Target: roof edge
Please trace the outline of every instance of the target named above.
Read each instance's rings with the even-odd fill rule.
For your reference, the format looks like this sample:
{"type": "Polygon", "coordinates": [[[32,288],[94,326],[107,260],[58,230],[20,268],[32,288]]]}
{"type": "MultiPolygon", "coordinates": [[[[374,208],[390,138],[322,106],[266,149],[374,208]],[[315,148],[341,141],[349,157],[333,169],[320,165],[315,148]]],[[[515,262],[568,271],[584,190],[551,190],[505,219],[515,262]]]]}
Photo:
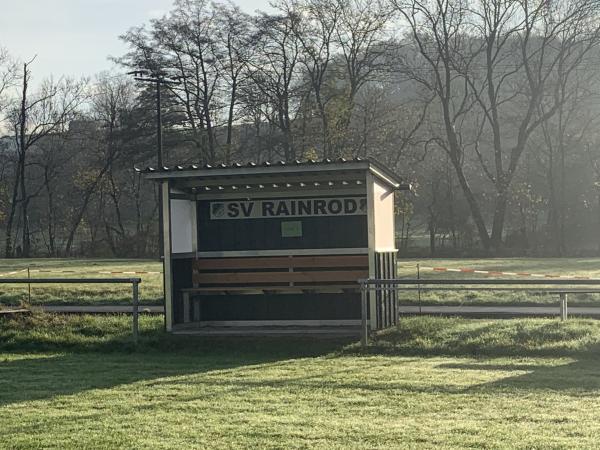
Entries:
{"type": "Polygon", "coordinates": [[[224,164],[213,166],[208,164],[183,166],[179,165],[158,169],[150,167],[143,169],[136,168],[137,172],[144,174],[146,178],[158,181],[171,179],[231,176],[240,175],[266,175],[280,173],[294,173],[303,172],[312,173],[348,170],[358,170],[369,171],[378,178],[397,189],[410,189],[410,185],[405,183],[392,171],[374,159],[358,157],[350,160],[340,158],[336,160],[326,159],[319,161],[312,160],[302,161],[296,160],[289,163],[281,161],[274,163],[266,162],[259,164],[251,162],[244,165],[237,163],[228,165],[224,164]]]}

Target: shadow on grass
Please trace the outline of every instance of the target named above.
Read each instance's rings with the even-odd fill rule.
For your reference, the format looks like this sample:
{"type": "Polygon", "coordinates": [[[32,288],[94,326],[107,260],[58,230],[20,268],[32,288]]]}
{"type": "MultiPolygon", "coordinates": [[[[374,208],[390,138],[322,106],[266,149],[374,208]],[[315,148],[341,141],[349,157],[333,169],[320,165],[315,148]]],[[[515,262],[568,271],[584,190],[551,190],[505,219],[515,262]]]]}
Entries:
{"type": "Polygon", "coordinates": [[[324,355],[338,351],[348,344],[348,340],[319,340],[303,338],[212,338],[189,336],[177,336],[163,332],[161,317],[141,316],[139,344],[135,346],[131,339],[130,318],[123,316],[67,316],[44,314],[35,315],[0,321],[0,406],[30,400],[49,399],[59,395],[74,394],[93,389],[103,389],[141,381],[256,365],[324,355]]]}
{"type": "MultiPolygon", "coordinates": [[[[473,320],[454,318],[419,317],[403,319],[397,328],[386,330],[375,335],[373,341],[366,350],[367,354],[429,357],[436,356],[478,358],[476,362],[443,364],[436,367],[444,370],[513,372],[500,380],[475,386],[467,389],[502,390],[546,390],[567,391],[574,395],[600,392],[600,320],[582,319],[561,322],[555,319],[473,320]],[[498,364],[496,358],[536,358],[529,362],[498,364]]],[[[361,351],[357,345],[351,345],[345,349],[349,353],[361,351]]]]}
{"type": "Polygon", "coordinates": [[[74,394],[94,389],[105,389],[141,381],[151,381],[167,377],[206,373],[212,371],[262,365],[301,358],[325,355],[340,349],[345,343],[336,341],[322,342],[298,339],[287,339],[283,340],[265,339],[244,340],[240,339],[207,339],[184,337],[169,337],[169,345],[151,349],[146,341],[138,352],[124,351],[116,351],[113,343],[108,342],[73,353],[50,355],[46,352],[41,354],[16,352],[4,352],[4,360],[0,359],[0,406],[19,402],[52,398],[56,396],[74,394]],[[110,351],[105,351],[107,347],[111,347],[110,351]]]}
{"type": "Polygon", "coordinates": [[[163,316],[141,315],[139,321],[139,342],[135,346],[132,339],[131,317],[127,315],[71,315],[39,313],[29,315],[17,316],[0,319],[0,353],[62,353],[66,352],[87,353],[170,353],[199,355],[226,354],[231,355],[264,354],[286,357],[297,355],[307,356],[326,353],[338,349],[352,341],[346,338],[321,340],[308,338],[280,337],[275,338],[261,337],[207,337],[184,335],[174,335],[164,331],[164,321],[163,316]]]}
{"type": "Polygon", "coordinates": [[[496,381],[477,385],[466,390],[486,390],[521,390],[530,392],[538,390],[553,391],[566,391],[571,395],[596,395],[600,390],[600,361],[595,358],[583,358],[569,362],[554,364],[523,365],[517,364],[507,364],[503,365],[493,364],[470,364],[460,363],[443,364],[436,367],[445,370],[476,371],[490,371],[525,372],[506,377],[496,381]]]}
{"type": "Polygon", "coordinates": [[[13,355],[11,359],[0,360],[0,406],[27,401],[49,399],[63,395],[71,395],[94,389],[105,389],[142,381],[152,381],[167,377],[206,373],[218,370],[231,369],[244,366],[260,365],[302,357],[301,353],[284,355],[280,354],[271,355],[267,352],[241,355],[237,354],[227,354],[219,355],[215,353],[199,354],[185,353],[173,354],[158,352],[156,353],[128,354],[118,353],[101,354],[87,353],[73,353],[53,356],[13,355]]]}
{"type": "MultiPolygon", "coordinates": [[[[505,320],[449,318],[428,316],[402,318],[398,326],[376,333],[365,351],[370,354],[417,356],[520,357],[577,357],[590,358],[600,354],[600,321],[589,319],[575,319],[565,322],[554,319],[509,319],[505,320]]],[[[356,343],[345,350],[350,353],[362,351],[356,343]]]]}
{"type": "Polygon", "coordinates": [[[398,390],[413,393],[424,392],[458,394],[477,389],[487,392],[514,390],[530,391],[538,389],[567,391],[576,395],[600,392],[600,321],[576,320],[563,323],[547,319],[495,321],[424,317],[403,319],[399,327],[378,333],[365,353],[351,340],[326,340],[294,338],[212,338],[192,336],[176,336],[162,332],[161,318],[146,317],[141,320],[140,344],[135,348],[131,342],[129,318],[121,316],[108,317],[35,315],[30,317],[0,323],[0,406],[34,400],[53,400],[56,396],[76,394],[95,389],[106,389],[142,381],[148,383],[187,383],[186,380],[164,378],[206,373],[214,371],[256,366],[256,370],[263,370],[267,365],[302,358],[330,355],[390,355],[423,357],[440,356],[481,358],[464,363],[445,363],[436,367],[445,371],[508,371],[503,379],[466,388],[462,385],[425,384],[403,379],[362,379],[361,372],[372,364],[396,365],[401,363],[392,358],[376,361],[365,359],[354,361],[351,368],[341,363],[333,369],[314,367],[306,375],[286,377],[277,376],[260,380],[238,379],[234,382],[213,377],[208,382],[223,385],[241,393],[259,387],[282,389],[308,388],[323,389],[325,378],[343,396],[343,389],[359,389],[368,392],[398,390]],[[506,357],[537,358],[531,361],[505,362],[488,358],[506,357]],[[537,357],[571,358],[571,360],[542,360],[537,357]]]}

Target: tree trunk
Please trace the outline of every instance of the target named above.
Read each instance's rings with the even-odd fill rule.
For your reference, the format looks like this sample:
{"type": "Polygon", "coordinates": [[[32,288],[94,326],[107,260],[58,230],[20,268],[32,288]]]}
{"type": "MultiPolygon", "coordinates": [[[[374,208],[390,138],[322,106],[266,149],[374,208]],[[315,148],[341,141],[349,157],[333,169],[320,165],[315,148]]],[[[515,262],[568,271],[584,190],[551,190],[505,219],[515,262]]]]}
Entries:
{"type": "Polygon", "coordinates": [[[507,208],[508,198],[507,190],[503,189],[497,193],[492,225],[491,241],[490,243],[492,250],[496,253],[499,251],[502,245],[502,239],[504,223],[507,208]]]}
{"type": "Polygon", "coordinates": [[[457,175],[458,180],[464,195],[470,208],[472,218],[475,223],[481,243],[485,250],[489,251],[491,247],[490,239],[481,210],[459,163],[455,158],[451,158],[454,167],[457,175]]]}
{"type": "Polygon", "coordinates": [[[435,256],[436,248],[436,235],[435,226],[432,219],[430,217],[430,221],[428,227],[429,233],[430,253],[430,257],[434,257],[435,256]]]}
{"type": "Polygon", "coordinates": [[[18,140],[18,159],[17,164],[18,180],[18,188],[20,196],[20,204],[21,216],[23,221],[22,248],[21,252],[23,257],[29,257],[30,239],[29,234],[28,203],[25,173],[27,144],[26,140],[27,124],[27,101],[28,75],[27,64],[23,65],[23,78],[22,93],[19,117],[18,140]]]}
{"type": "Polygon", "coordinates": [[[21,176],[20,174],[21,212],[23,222],[22,239],[22,256],[26,258],[30,257],[30,240],[29,217],[28,212],[29,198],[27,192],[25,173],[25,159],[23,154],[23,160],[20,168],[21,176]]]}
{"type": "Polygon", "coordinates": [[[52,190],[50,186],[50,178],[48,175],[48,167],[45,167],[44,174],[44,183],[46,190],[48,199],[47,206],[47,222],[48,242],[49,256],[52,257],[56,256],[55,238],[54,221],[54,211],[53,194],[52,190]]]}
{"type": "Polygon", "coordinates": [[[322,142],[324,158],[330,158],[332,155],[330,138],[329,137],[329,124],[324,104],[321,96],[321,92],[320,87],[314,86],[315,98],[319,112],[321,120],[322,130],[322,142]]]}
{"type": "Polygon", "coordinates": [[[82,206],[78,212],[69,232],[67,241],[65,247],[65,255],[70,255],[71,253],[75,235],[83,217],[87,209],[88,205],[95,190],[98,184],[102,178],[105,174],[112,162],[113,161],[108,161],[105,165],[100,172],[90,187],[86,191],[83,197],[83,202],[82,206]]]}
{"type": "Polygon", "coordinates": [[[564,256],[566,249],[566,212],[567,208],[566,201],[566,177],[565,154],[565,147],[562,136],[565,133],[561,133],[560,146],[559,144],[560,158],[560,187],[559,210],[559,229],[558,242],[559,256],[564,256]]]}
{"type": "Polygon", "coordinates": [[[13,226],[17,208],[18,202],[18,189],[20,173],[17,169],[15,172],[15,180],[13,186],[12,196],[10,210],[7,221],[5,237],[5,257],[10,258],[14,256],[14,251],[13,247],[12,236],[13,226]]]}

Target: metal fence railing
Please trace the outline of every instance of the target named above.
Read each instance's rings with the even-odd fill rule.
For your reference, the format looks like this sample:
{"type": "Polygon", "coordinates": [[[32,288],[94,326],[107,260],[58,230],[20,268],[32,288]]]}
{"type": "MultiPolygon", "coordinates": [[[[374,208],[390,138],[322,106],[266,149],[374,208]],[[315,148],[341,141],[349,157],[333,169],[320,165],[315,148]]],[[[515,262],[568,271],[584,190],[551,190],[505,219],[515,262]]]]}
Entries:
{"type": "Polygon", "coordinates": [[[132,284],[132,330],[134,343],[137,344],[139,331],[139,285],[142,280],[136,277],[134,278],[0,278],[0,284],[27,284],[30,288],[31,284],[132,284]]]}
{"type": "Polygon", "coordinates": [[[419,294],[429,291],[501,291],[523,292],[546,294],[558,294],[560,301],[560,314],[561,320],[566,320],[568,316],[568,294],[600,294],[600,279],[528,279],[524,280],[504,279],[425,279],[371,279],[359,280],[361,295],[361,344],[364,348],[368,343],[369,331],[375,331],[396,324],[398,320],[398,292],[413,291],[419,294]]]}

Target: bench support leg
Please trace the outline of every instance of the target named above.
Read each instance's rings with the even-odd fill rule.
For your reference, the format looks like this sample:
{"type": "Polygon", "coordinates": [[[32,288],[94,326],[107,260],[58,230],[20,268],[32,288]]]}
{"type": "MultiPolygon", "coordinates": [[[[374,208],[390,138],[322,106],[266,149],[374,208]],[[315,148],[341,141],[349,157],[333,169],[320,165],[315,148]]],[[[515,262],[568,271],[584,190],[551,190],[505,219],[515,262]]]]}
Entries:
{"type": "Polygon", "coordinates": [[[200,322],[200,308],[201,296],[197,296],[194,300],[192,304],[192,308],[193,320],[195,322],[200,322]]]}
{"type": "Polygon", "coordinates": [[[183,319],[184,323],[189,323],[190,321],[190,295],[188,292],[184,292],[183,295],[183,319]]]}

